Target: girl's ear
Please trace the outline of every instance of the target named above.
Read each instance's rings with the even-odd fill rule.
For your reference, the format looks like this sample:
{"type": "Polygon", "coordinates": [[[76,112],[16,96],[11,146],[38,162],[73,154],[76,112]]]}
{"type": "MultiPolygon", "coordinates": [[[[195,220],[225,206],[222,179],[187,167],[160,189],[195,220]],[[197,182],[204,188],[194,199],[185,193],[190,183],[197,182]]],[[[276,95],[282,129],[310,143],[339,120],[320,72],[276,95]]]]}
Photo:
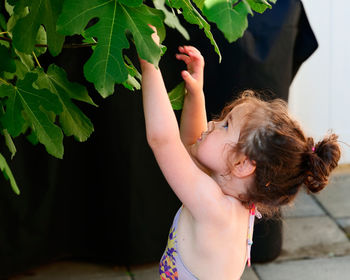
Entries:
{"type": "Polygon", "coordinates": [[[256,166],[255,162],[248,159],[247,156],[243,155],[237,159],[233,167],[232,172],[235,176],[239,178],[243,178],[253,174],[255,172],[256,166]]]}

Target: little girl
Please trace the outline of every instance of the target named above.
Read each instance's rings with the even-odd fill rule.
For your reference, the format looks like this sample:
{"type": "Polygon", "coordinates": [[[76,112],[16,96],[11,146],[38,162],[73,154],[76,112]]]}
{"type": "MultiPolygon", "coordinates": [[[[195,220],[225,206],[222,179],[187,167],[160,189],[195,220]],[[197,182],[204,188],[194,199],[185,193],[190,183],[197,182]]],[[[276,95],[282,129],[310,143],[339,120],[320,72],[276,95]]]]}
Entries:
{"type": "MultiPolygon", "coordinates": [[[[290,117],[285,103],[281,100],[263,101],[254,96],[251,91],[243,93],[241,97],[225,107],[218,119],[207,123],[203,87],[203,75],[204,61],[199,51],[192,46],[179,47],[178,59],[184,61],[188,70],[181,73],[186,85],[186,92],[179,130],[177,121],[172,109],[160,71],[151,64],[141,59],[143,102],[146,126],[147,140],[167,181],[183,205],[176,215],[169,235],[168,244],[160,263],[160,279],[238,280],[244,271],[246,262],[250,260],[250,250],[252,235],[253,219],[258,209],[263,214],[271,215],[279,207],[292,201],[302,186],[315,193],[324,188],[331,170],[335,168],[340,157],[340,152],[336,135],[331,134],[315,145],[312,138],[306,137],[297,122],[290,117]]],[[[159,40],[154,32],[153,37],[157,44],[159,40]]]]}

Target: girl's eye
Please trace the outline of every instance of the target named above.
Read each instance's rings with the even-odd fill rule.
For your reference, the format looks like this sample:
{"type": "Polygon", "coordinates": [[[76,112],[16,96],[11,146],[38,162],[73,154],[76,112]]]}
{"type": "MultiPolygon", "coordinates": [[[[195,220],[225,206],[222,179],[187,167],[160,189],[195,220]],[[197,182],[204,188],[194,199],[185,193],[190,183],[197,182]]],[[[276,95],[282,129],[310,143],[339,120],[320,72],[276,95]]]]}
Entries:
{"type": "Polygon", "coordinates": [[[227,129],[228,127],[228,122],[225,122],[223,126],[223,128],[227,129]]]}

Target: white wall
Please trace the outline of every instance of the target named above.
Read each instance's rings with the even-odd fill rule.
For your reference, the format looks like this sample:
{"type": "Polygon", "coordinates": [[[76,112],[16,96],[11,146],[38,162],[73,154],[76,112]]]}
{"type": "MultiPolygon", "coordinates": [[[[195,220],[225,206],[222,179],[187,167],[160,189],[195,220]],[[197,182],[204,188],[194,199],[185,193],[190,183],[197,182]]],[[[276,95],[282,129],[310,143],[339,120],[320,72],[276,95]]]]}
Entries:
{"type": "MultiPolygon", "coordinates": [[[[330,129],[339,135],[339,140],[345,142],[350,145],[350,13],[350,0],[303,0],[303,2],[308,18],[319,43],[319,48],[301,67],[291,86],[289,100],[289,107],[291,112],[302,124],[308,134],[320,140],[330,129]]],[[[343,155],[341,159],[341,163],[350,163],[350,147],[341,143],[343,155]]]]}

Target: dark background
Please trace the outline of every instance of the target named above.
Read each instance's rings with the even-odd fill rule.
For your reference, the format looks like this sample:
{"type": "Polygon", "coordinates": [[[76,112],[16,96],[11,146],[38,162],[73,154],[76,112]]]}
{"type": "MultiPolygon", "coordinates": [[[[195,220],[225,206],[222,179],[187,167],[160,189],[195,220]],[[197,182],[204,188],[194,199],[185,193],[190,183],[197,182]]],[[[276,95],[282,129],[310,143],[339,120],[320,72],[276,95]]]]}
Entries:
{"type": "MultiPolygon", "coordinates": [[[[113,96],[103,99],[83,77],[83,65],[91,54],[90,49],[64,49],[58,57],[53,58],[48,54],[39,58],[45,67],[54,62],[65,69],[70,80],[80,82],[87,87],[98,108],[83,104],[78,105],[94,123],[95,131],[87,142],[79,143],[70,137],[64,139],[65,154],[63,160],[56,159],[47,154],[42,145],[33,146],[23,137],[15,138],[17,153],[10,165],[21,191],[21,196],[16,196],[5,179],[0,176],[0,278],[55,260],[66,259],[78,259],[99,262],[128,265],[158,261],[164,250],[170,225],[180,203],[164,179],[146,142],[141,96],[141,92],[131,92],[118,85],[113,96]]],[[[205,77],[205,91],[209,118],[220,111],[222,107],[242,90],[248,88],[260,90],[269,98],[280,97],[287,100],[289,87],[295,74],[300,66],[317,48],[317,44],[300,1],[294,0],[279,0],[273,9],[249,18],[249,27],[243,38],[231,45],[214,26],[212,31],[224,58],[221,64],[209,41],[197,27],[183,23],[190,32],[191,42],[186,42],[177,31],[168,29],[165,44],[168,49],[160,64],[169,91],[181,81],[180,72],[185,66],[176,60],[177,45],[192,44],[200,50],[206,60],[205,77]]],[[[256,225],[253,261],[270,261],[279,255],[281,247],[281,223],[277,221],[261,221],[256,225]]],[[[136,53],[132,50],[128,53],[136,61],[136,53]]],[[[10,158],[7,150],[0,151],[10,158]]]]}

